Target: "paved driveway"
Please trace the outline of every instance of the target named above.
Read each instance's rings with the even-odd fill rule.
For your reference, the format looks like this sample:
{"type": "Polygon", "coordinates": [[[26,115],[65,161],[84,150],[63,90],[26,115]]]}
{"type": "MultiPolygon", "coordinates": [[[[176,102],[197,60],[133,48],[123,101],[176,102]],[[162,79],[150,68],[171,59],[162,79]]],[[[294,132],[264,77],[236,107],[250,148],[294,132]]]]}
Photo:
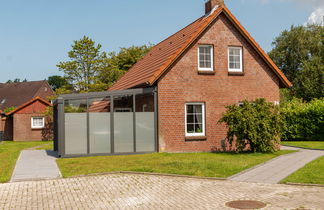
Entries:
{"type": "Polygon", "coordinates": [[[124,174],[114,174],[112,175],[106,175],[64,179],[25,182],[9,183],[0,185],[0,209],[221,209],[219,210],[228,209],[225,205],[226,202],[238,199],[253,199],[268,203],[268,206],[264,209],[295,209],[301,207],[315,209],[324,209],[324,188],[316,187],[308,187],[292,186],[272,184],[244,183],[229,181],[223,181],[189,178],[146,175],[124,174]]]}

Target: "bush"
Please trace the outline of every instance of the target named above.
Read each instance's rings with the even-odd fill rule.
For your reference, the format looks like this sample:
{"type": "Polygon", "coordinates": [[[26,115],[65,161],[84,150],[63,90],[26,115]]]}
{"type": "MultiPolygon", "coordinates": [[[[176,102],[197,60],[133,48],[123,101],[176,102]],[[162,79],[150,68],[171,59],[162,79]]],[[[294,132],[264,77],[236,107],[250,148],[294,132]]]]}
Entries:
{"type": "Polygon", "coordinates": [[[273,103],[266,102],[266,99],[258,99],[252,102],[244,101],[242,108],[236,105],[227,106],[227,111],[223,115],[220,122],[224,122],[228,125],[227,139],[232,146],[233,146],[235,142],[236,149],[239,153],[249,148],[254,152],[273,152],[277,150],[280,139],[280,130],[282,123],[280,117],[279,111],[279,107],[274,105],[273,103]]]}
{"type": "Polygon", "coordinates": [[[282,132],[282,140],[324,140],[324,98],[321,99],[315,99],[308,103],[303,102],[299,99],[294,99],[287,103],[282,105],[281,109],[281,113],[284,121],[284,124],[282,132]]]}

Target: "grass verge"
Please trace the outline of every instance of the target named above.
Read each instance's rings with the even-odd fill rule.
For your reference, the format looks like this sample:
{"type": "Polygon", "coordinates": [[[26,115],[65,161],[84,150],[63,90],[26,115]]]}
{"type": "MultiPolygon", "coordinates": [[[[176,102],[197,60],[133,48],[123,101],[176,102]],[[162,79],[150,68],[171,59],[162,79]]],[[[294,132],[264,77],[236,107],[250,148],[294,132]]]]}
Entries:
{"type": "Polygon", "coordinates": [[[324,184],[324,172],[323,174],[324,168],[324,157],[321,157],[311,162],[301,169],[291,175],[282,181],[282,183],[289,183],[287,182],[294,183],[315,184],[324,184]]]}
{"type": "Polygon", "coordinates": [[[3,183],[9,181],[11,176],[17,160],[21,150],[22,150],[40,145],[42,145],[47,143],[49,142],[20,142],[4,141],[6,142],[1,142],[0,147],[0,183],[3,183]]]}
{"type": "Polygon", "coordinates": [[[37,148],[36,150],[53,150],[53,141],[47,141],[47,144],[44,145],[37,148]]]}
{"type": "Polygon", "coordinates": [[[208,177],[212,177],[225,178],[256,165],[264,162],[281,155],[293,152],[294,151],[279,151],[279,152],[266,154],[254,153],[244,154],[222,153],[183,153],[179,154],[161,153],[157,153],[140,155],[118,156],[83,157],[81,158],[58,159],[57,162],[63,176],[64,177],[68,177],[80,175],[86,175],[96,173],[101,173],[119,171],[129,171],[142,172],[163,173],[185,175],[208,177]]]}
{"type": "Polygon", "coordinates": [[[280,144],[287,146],[291,146],[307,148],[312,149],[323,149],[324,151],[324,141],[284,141],[280,144]]]}

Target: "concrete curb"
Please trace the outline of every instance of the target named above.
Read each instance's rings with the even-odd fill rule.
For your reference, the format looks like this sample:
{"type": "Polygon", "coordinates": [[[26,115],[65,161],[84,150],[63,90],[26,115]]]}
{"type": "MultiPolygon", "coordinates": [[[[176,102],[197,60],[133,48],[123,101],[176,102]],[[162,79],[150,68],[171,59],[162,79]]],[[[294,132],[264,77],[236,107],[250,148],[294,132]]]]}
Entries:
{"type": "Polygon", "coordinates": [[[157,173],[143,172],[121,171],[117,171],[115,172],[111,172],[97,173],[85,175],[80,175],[69,177],[66,178],[73,178],[87,177],[96,176],[109,175],[118,174],[122,174],[139,175],[158,176],[173,177],[186,178],[197,179],[210,180],[227,181],[227,178],[208,177],[193,176],[185,175],[162,173],[157,173]]]}
{"type": "Polygon", "coordinates": [[[324,184],[314,184],[300,183],[294,183],[286,182],[288,183],[284,183],[284,185],[289,185],[298,186],[313,187],[324,187],[324,184]]]}
{"type": "MultiPolygon", "coordinates": [[[[225,178],[209,177],[190,176],[188,175],[167,174],[159,173],[141,172],[121,171],[117,171],[115,172],[111,172],[97,173],[85,175],[80,175],[68,177],[64,178],[65,177],[61,177],[53,179],[44,179],[30,180],[15,182],[0,183],[0,185],[3,184],[11,184],[23,182],[30,182],[49,181],[53,181],[62,179],[66,179],[81,178],[98,176],[111,175],[125,174],[134,175],[138,175],[157,176],[168,177],[183,178],[196,179],[200,180],[221,181],[226,181],[237,182],[235,181],[229,180],[225,178]]],[[[292,183],[288,182],[288,183],[268,184],[269,185],[287,185],[291,186],[310,187],[319,187],[323,188],[324,186],[324,185],[320,184],[316,184],[296,183],[292,183]]]]}
{"type": "Polygon", "coordinates": [[[21,154],[23,150],[21,150],[17,159],[16,158],[15,166],[13,170],[9,181],[7,182],[10,183],[15,183],[13,181],[13,177],[14,177],[17,166],[17,162],[18,162],[21,156],[21,154]]]}

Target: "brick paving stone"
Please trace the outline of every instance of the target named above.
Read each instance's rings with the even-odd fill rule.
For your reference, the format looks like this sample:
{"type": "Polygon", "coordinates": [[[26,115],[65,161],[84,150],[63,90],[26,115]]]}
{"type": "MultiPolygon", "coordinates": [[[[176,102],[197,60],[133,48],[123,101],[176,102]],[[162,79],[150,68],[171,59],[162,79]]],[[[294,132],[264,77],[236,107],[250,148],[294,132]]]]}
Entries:
{"type": "Polygon", "coordinates": [[[226,207],[224,203],[235,200],[256,200],[264,202],[268,204],[265,209],[294,209],[302,207],[312,209],[324,209],[324,188],[318,187],[294,186],[287,185],[269,184],[251,183],[190,178],[148,175],[130,174],[112,174],[108,175],[92,176],[63,179],[23,182],[0,184],[0,209],[218,209],[225,210],[230,208],[226,207]]]}

